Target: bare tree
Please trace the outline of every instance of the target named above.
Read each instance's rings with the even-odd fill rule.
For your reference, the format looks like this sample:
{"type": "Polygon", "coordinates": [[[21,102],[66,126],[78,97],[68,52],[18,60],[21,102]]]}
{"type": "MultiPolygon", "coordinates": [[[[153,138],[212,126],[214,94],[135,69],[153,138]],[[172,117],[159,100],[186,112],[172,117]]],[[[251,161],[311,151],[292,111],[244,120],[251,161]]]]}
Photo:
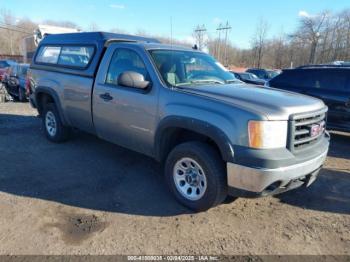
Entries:
{"type": "Polygon", "coordinates": [[[285,43],[284,34],[285,33],[281,32],[280,36],[273,41],[273,45],[271,50],[274,50],[274,67],[277,68],[282,68],[284,61],[284,54],[286,50],[285,49],[285,43]]]}
{"type": "Polygon", "coordinates": [[[261,18],[257,26],[256,31],[252,39],[252,48],[254,51],[254,59],[256,66],[256,67],[260,68],[262,64],[262,61],[266,42],[267,34],[269,26],[267,22],[267,21],[262,18],[261,18]]]}
{"type": "Polygon", "coordinates": [[[0,54],[13,55],[17,55],[21,54],[22,44],[22,39],[27,36],[32,34],[34,29],[36,25],[28,19],[20,19],[13,16],[11,12],[3,8],[0,12],[0,54]]]}
{"type": "Polygon", "coordinates": [[[4,51],[8,54],[14,55],[16,53],[15,50],[15,38],[14,40],[15,33],[15,29],[13,28],[15,24],[15,18],[9,10],[2,9],[1,12],[1,22],[3,31],[1,36],[5,37],[4,46],[4,51]]]}
{"type": "MultiPolygon", "coordinates": [[[[23,50],[23,42],[26,37],[33,35],[34,31],[38,26],[37,24],[26,18],[18,18],[13,15],[10,10],[2,9],[0,12],[0,54],[11,55],[21,55],[23,50]]],[[[77,25],[71,22],[67,21],[60,22],[52,21],[46,21],[43,23],[59,26],[77,28],[77,25]]]]}
{"type": "Polygon", "coordinates": [[[94,22],[90,24],[88,30],[88,31],[92,32],[97,31],[101,30],[100,29],[97,23],[94,22]]]}
{"type": "Polygon", "coordinates": [[[115,28],[110,29],[110,32],[114,33],[123,34],[127,34],[127,32],[126,31],[119,28],[113,27],[115,28]]]}
{"type": "Polygon", "coordinates": [[[310,48],[309,63],[316,63],[316,53],[319,41],[323,38],[322,32],[326,23],[326,19],[328,16],[328,12],[323,12],[323,13],[313,16],[306,16],[301,18],[300,21],[299,29],[296,35],[299,38],[310,43],[310,48]]]}

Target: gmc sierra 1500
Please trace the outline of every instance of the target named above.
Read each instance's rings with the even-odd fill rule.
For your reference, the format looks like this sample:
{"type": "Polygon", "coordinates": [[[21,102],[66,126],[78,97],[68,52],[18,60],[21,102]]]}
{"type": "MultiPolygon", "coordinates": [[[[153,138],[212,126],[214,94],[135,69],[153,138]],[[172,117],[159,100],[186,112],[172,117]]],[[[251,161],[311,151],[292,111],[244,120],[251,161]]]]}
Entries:
{"type": "Polygon", "coordinates": [[[303,185],[308,186],[314,181],[326,157],[329,145],[329,137],[325,129],[327,107],[320,100],[294,93],[248,85],[236,80],[223,66],[210,56],[197,50],[162,44],[153,39],[133,36],[98,32],[50,35],[41,41],[30,67],[29,80],[32,104],[39,111],[47,138],[55,143],[67,140],[71,128],[76,128],[96,135],[101,138],[152,157],[164,164],[165,178],[170,189],[179,202],[196,211],[204,210],[219,204],[228,196],[261,196],[277,194],[303,185]]]}

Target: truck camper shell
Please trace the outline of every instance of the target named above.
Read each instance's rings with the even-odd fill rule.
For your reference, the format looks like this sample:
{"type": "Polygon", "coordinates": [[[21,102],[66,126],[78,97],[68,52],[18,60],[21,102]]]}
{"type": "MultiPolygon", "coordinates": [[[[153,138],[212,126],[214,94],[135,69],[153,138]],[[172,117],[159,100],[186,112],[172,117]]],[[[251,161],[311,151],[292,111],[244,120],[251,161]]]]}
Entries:
{"type": "Polygon", "coordinates": [[[55,34],[46,36],[40,43],[31,65],[31,68],[55,71],[65,73],[75,74],[88,77],[93,77],[96,73],[99,63],[106,49],[110,43],[119,42],[129,42],[152,43],[160,43],[158,40],[151,38],[137,36],[124,34],[119,34],[104,32],[83,32],[79,33],[73,33],[55,34]],[[71,47],[69,46],[84,47],[93,47],[93,54],[87,66],[82,68],[73,67],[60,65],[55,63],[42,63],[37,61],[37,57],[41,49],[47,47],[71,47]]]}

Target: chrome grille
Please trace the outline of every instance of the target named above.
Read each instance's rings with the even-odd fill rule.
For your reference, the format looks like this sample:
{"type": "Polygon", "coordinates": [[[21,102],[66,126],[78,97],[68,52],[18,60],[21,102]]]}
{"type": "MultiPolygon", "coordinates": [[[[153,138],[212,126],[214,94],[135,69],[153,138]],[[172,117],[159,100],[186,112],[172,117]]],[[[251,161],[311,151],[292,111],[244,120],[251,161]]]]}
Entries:
{"type": "Polygon", "coordinates": [[[327,109],[325,109],[320,111],[292,116],[291,127],[292,138],[291,141],[291,148],[294,150],[299,150],[304,149],[316,143],[324,136],[326,125],[326,113],[327,109]]]}

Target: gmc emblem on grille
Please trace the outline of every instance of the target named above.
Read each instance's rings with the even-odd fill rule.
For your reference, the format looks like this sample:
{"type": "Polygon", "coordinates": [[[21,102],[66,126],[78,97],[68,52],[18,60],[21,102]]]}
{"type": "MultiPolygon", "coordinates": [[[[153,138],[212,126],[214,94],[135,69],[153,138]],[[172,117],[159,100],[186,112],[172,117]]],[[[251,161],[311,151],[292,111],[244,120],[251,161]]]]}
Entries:
{"type": "Polygon", "coordinates": [[[325,127],[325,123],[323,122],[319,124],[313,124],[310,129],[310,135],[311,137],[315,137],[319,135],[323,132],[324,132],[325,127]]]}

